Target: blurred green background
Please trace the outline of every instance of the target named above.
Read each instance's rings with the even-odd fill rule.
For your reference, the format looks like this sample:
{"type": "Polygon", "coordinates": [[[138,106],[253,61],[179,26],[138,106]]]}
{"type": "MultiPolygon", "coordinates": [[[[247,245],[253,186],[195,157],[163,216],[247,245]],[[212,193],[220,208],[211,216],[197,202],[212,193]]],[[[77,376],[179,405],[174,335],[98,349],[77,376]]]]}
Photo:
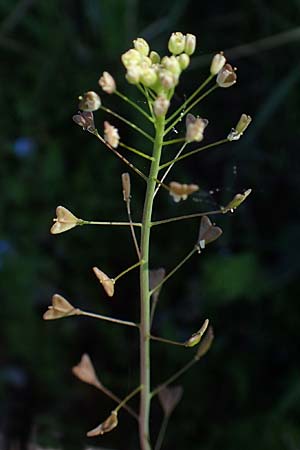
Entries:
{"type": "MultiPolygon", "coordinates": [[[[247,450],[296,450],[300,447],[299,306],[299,220],[300,62],[300,0],[252,0],[203,2],[183,0],[92,0],[64,1],[2,0],[0,4],[1,100],[0,139],[0,426],[3,450],[24,450],[28,439],[47,447],[79,450],[88,445],[119,450],[138,449],[136,423],[125,413],[121,413],[119,428],[100,439],[88,440],[84,434],[105,418],[113,406],[111,401],[73,377],[70,370],[84,351],[89,353],[103,382],[122,397],[138,383],[138,343],[136,331],[82,318],[72,318],[55,322],[43,322],[41,318],[55,292],[61,293],[77,306],[125,319],[137,320],[139,311],[137,272],[132,272],[118,283],[115,297],[108,301],[91,270],[95,264],[112,276],[136,261],[128,229],[88,227],[76,229],[55,237],[48,234],[56,206],[62,204],[80,217],[101,220],[126,220],[119,176],[128,169],[95,139],[72,122],[71,117],[77,110],[77,96],[87,90],[99,90],[96,82],[104,69],[115,75],[120,90],[142,102],[140,95],[125,83],[120,57],[137,35],[146,38],[154,49],[164,54],[170,33],[177,30],[197,34],[198,48],[190,69],[183,76],[173,103],[178,105],[206,78],[212,53],[223,49],[231,63],[238,67],[238,83],[231,89],[219,89],[196,108],[194,113],[210,119],[204,142],[212,142],[225,136],[243,112],[253,116],[253,123],[241,141],[200,154],[178,165],[169,179],[200,184],[201,191],[185,203],[176,204],[161,190],[155,206],[155,219],[211,209],[230,200],[234,194],[250,187],[254,192],[236,213],[214,218],[224,231],[223,236],[199,257],[194,257],[162,290],[154,327],[154,332],[173,339],[185,339],[209,316],[217,337],[209,354],[181,379],[185,395],[174,412],[163,449],[247,450]]],[[[171,268],[191,249],[198,231],[198,220],[161,226],[153,232],[152,267],[171,268]]],[[[153,385],[161,382],[189,360],[190,352],[155,342],[152,347],[153,385]]],[[[95,120],[100,130],[105,119],[117,125],[124,141],[146,150],[145,143],[135,132],[99,111],[95,120]]],[[[132,174],[133,218],[140,218],[145,183],[132,174]]],[[[103,102],[142,126],[141,117],[113,96],[102,95],[103,102]]],[[[153,436],[158,432],[162,411],[155,400],[151,424],[153,436]]],[[[126,154],[145,171],[148,164],[126,154]]],[[[177,149],[166,148],[171,156],[177,149]]]]}

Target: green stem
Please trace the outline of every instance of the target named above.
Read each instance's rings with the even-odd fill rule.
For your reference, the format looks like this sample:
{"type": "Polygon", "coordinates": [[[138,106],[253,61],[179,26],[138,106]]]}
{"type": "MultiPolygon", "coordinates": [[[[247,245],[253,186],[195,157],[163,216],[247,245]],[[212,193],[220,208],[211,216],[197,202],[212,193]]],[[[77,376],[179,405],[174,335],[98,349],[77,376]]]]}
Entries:
{"type": "Polygon", "coordinates": [[[200,91],[212,80],[213,76],[211,74],[194,92],[171,116],[167,118],[166,123],[168,123],[174,119],[192,100],[196,96],[197,96],[200,91]]]}
{"type": "Polygon", "coordinates": [[[163,442],[167,427],[169,420],[169,415],[164,415],[158,436],[155,446],[155,449],[153,450],[160,450],[163,442]]]}
{"type": "Polygon", "coordinates": [[[186,139],[184,136],[183,138],[179,138],[166,141],[164,141],[163,146],[166,146],[182,142],[186,140],[186,139]]]}
{"type": "Polygon", "coordinates": [[[150,405],[151,401],[150,394],[150,304],[149,281],[149,251],[151,222],[153,203],[153,198],[159,166],[161,154],[165,120],[165,116],[156,118],[156,131],[155,140],[153,148],[153,155],[154,159],[152,162],[148,179],[143,214],[141,238],[141,258],[146,262],[140,268],[141,311],[140,314],[140,365],[141,383],[143,386],[141,393],[140,408],[140,425],[139,430],[141,450],[151,450],[149,431],[149,427],[150,405]]]}
{"type": "Polygon", "coordinates": [[[81,310],[78,310],[77,316],[78,315],[80,315],[94,318],[106,321],[112,322],[117,324],[129,326],[139,328],[139,325],[133,322],[127,321],[122,320],[114,318],[107,316],[97,314],[81,310]]]}
{"type": "MultiPolygon", "coordinates": [[[[112,391],[107,388],[100,383],[99,384],[95,384],[95,387],[99,389],[101,391],[107,396],[113,400],[118,404],[120,404],[122,401],[119,397],[115,395],[112,391]]],[[[135,411],[133,411],[133,409],[126,405],[123,405],[123,408],[127,410],[127,412],[131,415],[137,420],[139,419],[139,418],[135,411]]]]}
{"type": "Polygon", "coordinates": [[[135,268],[145,263],[143,262],[145,261],[141,260],[139,261],[133,265],[129,267],[125,270],[123,271],[114,278],[114,282],[115,282],[124,275],[135,268]]]}
{"type": "Polygon", "coordinates": [[[81,220],[83,221],[79,224],[82,225],[103,225],[122,226],[130,226],[141,227],[142,225],[141,223],[137,222],[119,222],[101,221],[93,221],[81,220]]]}
{"type": "Polygon", "coordinates": [[[125,144],[121,142],[120,141],[119,145],[124,148],[144,158],[152,161],[153,159],[154,158],[136,149],[125,144]]]}
{"type": "Polygon", "coordinates": [[[133,123],[108,108],[101,106],[100,109],[112,115],[125,123],[136,131],[143,135],[145,137],[152,142],[154,141],[153,137],[151,136],[143,130],[133,123]]]}
{"type": "Polygon", "coordinates": [[[163,383],[158,386],[152,391],[151,396],[152,397],[153,397],[158,394],[158,392],[173,382],[178,378],[196,363],[197,362],[194,357],[192,360],[191,360],[174,374],[163,383]]]}
{"type": "Polygon", "coordinates": [[[151,335],[150,336],[151,339],[156,341],[165,343],[178,346],[184,346],[185,348],[185,343],[183,343],[176,341],[171,340],[159,337],[151,335]]]}
{"type": "Polygon", "coordinates": [[[188,260],[197,250],[198,249],[194,248],[186,255],[187,256],[180,261],[180,263],[175,266],[166,276],[157,286],[150,291],[150,295],[154,295],[152,294],[159,289],[184,263],[188,261],[188,260]]]}
{"type": "Polygon", "coordinates": [[[128,98],[128,97],[117,90],[115,92],[116,96],[117,95],[132,106],[147,118],[149,121],[153,123],[153,121],[152,117],[147,114],[142,108],[138,106],[135,102],[128,98]]]}
{"type": "Polygon", "coordinates": [[[130,202],[130,197],[129,197],[126,202],[126,205],[127,213],[130,225],[130,229],[133,241],[137,255],[139,260],[141,259],[139,246],[137,240],[135,231],[132,220],[130,202]]]}
{"type": "Polygon", "coordinates": [[[164,135],[168,134],[174,127],[179,121],[181,121],[184,116],[202,100],[212,92],[220,86],[217,84],[214,85],[214,86],[209,89],[197,99],[187,108],[182,112],[178,118],[174,120],[174,121],[165,131],[164,135]]]}
{"type": "Polygon", "coordinates": [[[142,385],[140,385],[123,399],[115,409],[114,411],[117,413],[128,401],[132,398],[142,389],[142,385]]]}
{"type": "Polygon", "coordinates": [[[152,222],[152,226],[154,226],[169,223],[177,221],[183,220],[200,217],[208,215],[206,216],[223,213],[223,210],[219,209],[220,210],[215,210],[201,213],[197,213],[186,215],[179,216],[171,218],[161,220],[152,222]]]}
{"type": "Polygon", "coordinates": [[[172,160],[168,162],[161,165],[159,169],[161,170],[162,169],[169,166],[170,165],[195,154],[207,149],[229,142],[227,138],[220,140],[215,142],[199,148],[184,154],[179,157],[172,160]]]}

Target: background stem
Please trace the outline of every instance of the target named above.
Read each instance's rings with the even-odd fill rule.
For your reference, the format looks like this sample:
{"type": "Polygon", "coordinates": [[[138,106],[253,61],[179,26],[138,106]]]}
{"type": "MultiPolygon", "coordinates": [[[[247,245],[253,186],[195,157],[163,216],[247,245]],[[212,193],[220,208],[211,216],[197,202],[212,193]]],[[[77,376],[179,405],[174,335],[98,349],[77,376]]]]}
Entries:
{"type": "Polygon", "coordinates": [[[149,280],[149,250],[151,221],[154,193],[159,166],[163,139],[165,117],[160,117],[156,119],[156,134],[153,149],[153,160],[151,165],[144,205],[142,226],[141,243],[141,258],[146,262],[140,268],[141,311],[140,336],[140,374],[141,378],[140,382],[142,386],[140,404],[140,425],[139,429],[141,450],[151,450],[149,431],[149,420],[151,396],[150,393],[150,303],[149,280]]]}

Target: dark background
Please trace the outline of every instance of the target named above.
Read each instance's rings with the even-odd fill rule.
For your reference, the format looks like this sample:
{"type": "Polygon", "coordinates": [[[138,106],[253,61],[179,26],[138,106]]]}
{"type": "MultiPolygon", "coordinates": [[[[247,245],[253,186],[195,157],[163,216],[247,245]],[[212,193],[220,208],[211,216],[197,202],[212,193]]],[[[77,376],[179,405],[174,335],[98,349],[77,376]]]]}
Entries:
{"type": "MultiPolygon", "coordinates": [[[[174,204],[166,192],[161,191],[155,206],[155,219],[211,209],[230,200],[234,194],[250,187],[254,192],[236,213],[214,218],[224,231],[223,236],[200,256],[190,260],[162,290],[154,328],[157,334],[183,340],[198,328],[206,317],[210,318],[216,337],[210,353],[182,378],[184,396],[168,428],[164,449],[214,450],[218,449],[295,450],[300,448],[299,308],[299,152],[300,124],[299,0],[253,0],[201,2],[184,0],[146,1],[139,0],[27,1],[1,0],[0,5],[1,101],[0,164],[0,427],[11,443],[3,442],[1,448],[13,450],[12,441],[24,442],[29,438],[42,446],[78,450],[87,445],[121,450],[138,449],[136,424],[125,412],[121,413],[119,428],[101,439],[87,440],[85,433],[106,417],[114,406],[110,400],[73,377],[70,370],[84,352],[89,352],[103,382],[120,396],[125,396],[138,382],[138,343],[136,331],[84,318],[72,318],[54,322],[43,322],[41,318],[56,291],[80,307],[130,320],[137,320],[139,313],[137,271],[119,281],[114,299],[108,300],[91,271],[93,264],[113,276],[136,260],[128,229],[91,227],[79,228],[55,237],[48,234],[56,206],[61,203],[80,217],[101,220],[126,220],[119,176],[128,169],[94,138],[72,123],[71,116],[77,111],[77,95],[89,89],[99,90],[96,82],[104,69],[115,75],[119,89],[142,101],[138,93],[125,83],[120,57],[137,35],[146,38],[152,47],[164,55],[170,33],[178,30],[197,34],[198,46],[190,70],[183,74],[174,103],[178,104],[206,78],[212,53],[221,50],[238,69],[238,83],[230,89],[219,89],[196,108],[193,112],[209,119],[205,143],[225,137],[242,112],[253,115],[253,123],[241,141],[205,152],[177,165],[170,179],[200,184],[201,191],[185,203],[174,204]]],[[[152,266],[170,269],[187,253],[197,236],[198,220],[161,226],[153,232],[152,266]]],[[[155,342],[152,347],[153,385],[159,383],[188,361],[191,352],[155,342]]],[[[117,125],[124,142],[147,150],[144,141],[130,129],[99,111],[95,119],[100,130],[105,118],[117,125]]],[[[103,102],[142,126],[142,118],[116,97],[102,95],[103,102]]],[[[135,220],[141,216],[144,183],[132,174],[133,213],[135,220]]],[[[152,435],[157,433],[161,417],[160,407],[153,401],[152,435]]],[[[145,171],[148,164],[123,152],[145,171]]],[[[166,148],[169,156],[177,150],[166,148]]]]}

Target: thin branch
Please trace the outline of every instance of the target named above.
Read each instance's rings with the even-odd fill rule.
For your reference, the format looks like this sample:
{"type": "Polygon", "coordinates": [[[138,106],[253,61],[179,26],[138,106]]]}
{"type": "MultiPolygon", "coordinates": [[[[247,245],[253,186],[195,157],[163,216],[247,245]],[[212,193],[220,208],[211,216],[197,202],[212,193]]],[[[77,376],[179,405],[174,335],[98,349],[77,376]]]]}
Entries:
{"type": "Polygon", "coordinates": [[[135,232],[134,227],[132,220],[130,204],[130,198],[126,201],[126,205],[127,213],[130,225],[130,229],[133,241],[136,251],[137,255],[139,259],[141,258],[140,249],[137,240],[135,232]]]}
{"type": "Polygon", "coordinates": [[[215,142],[199,148],[184,154],[179,157],[169,161],[169,162],[162,164],[159,169],[161,170],[162,169],[169,166],[170,165],[188,157],[207,149],[229,142],[227,138],[220,140],[215,142]]]}
{"type": "Polygon", "coordinates": [[[153,123],[154,122],[152,117],[145,111],[133,101],[130,99],[128,97],[117,90],[115,92],[116,96],[117,95],[132,106],[142,114],[151,122],[153,123]]]}
{"type": "Polygon", "coordinates": [[[159,393],[157,392],[159,392],[173,382],[183,374],[195,364],[197,362],[194,358],[191,360],[174,374],[163,383],[156,387],[151,393],[151,397],[153,397],[159,393]]]}
{"type": "Polygon", "coordinates": [[[198,249],[194,248],[187,254],[187,256],[180,261],[180,263],[175,266],[157,286],[150,291],[150,295],[154,295],[152,294],[159,289],[184,263],[188,261],[188,260],[197,250],[198,249]]]}
{"type": "Polygon", "coordinates": [[[164,415],[159,432],[156,443],[154,449],[155,450],[160,450],[163,442],[170,416],[168,415],[164,415]]]}
{"type": "Polygon", "coordinates": [[[115,282],[124,275],[135,268],[145,263],[145,261],[141,260],[139,261],[133,265],[129,267],[123,271],[118,275],[114,278],[114,280],[115,282]]]}
{"type": "MultiPolygon", "coordinates": [[[[118,404],[119,404],[123,401],[110,390],[101,384],[97,385],[95,383],[94,387],[95,386],[106,395],[113,400],[118,404]]],[[[131,415],[137,420],[139,420],[139,417],[137,413],[130,407],[126,405],[124,405],[123,408],[127,410],[127,412],[131,415]]]]}
{"type": "Polygon", "coordinates": [[[184,137],[180,138],[179,138],[166,141],[163,142],[163,146],[166,146],[182,142],[186,140],[186,138],[184,137]]]}
{"type": "Polygon", "coordinates": [[[103,225],[122,226],[131,226],[140,227],[143,225],[139,222],[121,222],[103,221],[94,221],[82,220],[79,225],[103,225]]]}
{"type": "Polygon", "coordinates": [[[189,219],[193,218],[200,217],[207,215],[219,214],[222,213],[223,215],[223,210],[221,209],[217,210],[215,210],[201,213],[197,213],[186,215],[179,216],[171,218],[161,220],[152,222],[152,226],[154,226],[169,223],[177,221],[189,219]]]}
{"type": "Polygon", "coordinates": [[[122,325],[134,327],[139,328],[139,325],[136,323],[128,321],[126,321],[114,318],[107,316],[97,314],[88,312],[87,311],[79,310],[80,311],[76,314],[79,315],[80,315],[94,318],[102,320],[111,322],[122,325]]]}
{"type": "Polygon", "coordinates": [[[169,344],[179,346],[186,346],[185,343],[183,343],[176,341],[171,340],[160,337],[155,336],[151,335],[150,334],[150,338],[153,340],[169,344]]]}
{"type": "Polygon", "coordinates": [[[153,159],[154,158],[136,149],[125,144],[121,142],[120,141],[119,145],[124,148],[144,158],[152,161],[153,159]]]}
{"type": "Polygon", "coordinates": [[[154,142],[154,140],[152,136],[151,136],[143,130],[133,123],[106,107],[102,106],[100,106],[100,109],[116,117],[125,123],[136,131],[143,135],[145,137],[152,142],[154,142]]]}
{"type": "Polygon", "coordinates": [[[141,385],[140,385],[125,397],[117,407],[114,411],[117,412],[132,398],[139,392],[140,392],[143,386],[141,385]]]}
{"type": "Polygon", "coordinates": [[[175,119],[173,123],[165,130],[164,135],[164,136],[168,134],[181,119],[193,108],[202,100],[212,92],[219,87],[216,83],[213,87],[208,90],[197,99],[187,108],[183,111],[177,119],[175,119]]]}

